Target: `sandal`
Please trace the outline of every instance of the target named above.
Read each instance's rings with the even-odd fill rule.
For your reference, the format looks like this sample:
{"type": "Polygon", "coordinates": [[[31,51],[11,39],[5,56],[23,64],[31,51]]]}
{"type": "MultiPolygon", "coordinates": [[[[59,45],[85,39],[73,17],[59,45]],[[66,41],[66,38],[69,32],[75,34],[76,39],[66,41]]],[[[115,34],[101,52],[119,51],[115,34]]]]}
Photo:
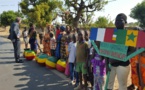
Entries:
{"type": "Polygon", "coordinates": [[[136,87],[132,84],[126,88],[128,89],[126,90],[134,90],[135,88],[136,87]]]}

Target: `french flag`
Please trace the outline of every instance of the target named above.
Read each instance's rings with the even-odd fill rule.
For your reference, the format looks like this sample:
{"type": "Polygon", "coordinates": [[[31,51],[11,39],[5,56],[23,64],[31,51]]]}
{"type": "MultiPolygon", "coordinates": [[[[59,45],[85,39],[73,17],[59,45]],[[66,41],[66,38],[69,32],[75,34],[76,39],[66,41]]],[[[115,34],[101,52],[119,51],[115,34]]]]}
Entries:
{"type": "Polygon", "coordinates": [[[106,42],[115,43],[115,39],[114,41],[113,37],[115,31],[116,33],[116,29],[112,28],[91,28],[90,35],[90,40],[101,41],[102,42],[106,42]]]}

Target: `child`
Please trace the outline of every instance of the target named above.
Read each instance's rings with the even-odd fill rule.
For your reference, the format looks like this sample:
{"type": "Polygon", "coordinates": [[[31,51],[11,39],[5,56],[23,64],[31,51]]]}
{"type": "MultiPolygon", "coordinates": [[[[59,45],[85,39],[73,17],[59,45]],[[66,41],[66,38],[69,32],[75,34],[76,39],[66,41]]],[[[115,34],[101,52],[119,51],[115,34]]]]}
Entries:
{"type": "MultiPolygon", "coordinates": [[[[94,81],[94,83],[93,90],[103,90],[104,80],[105,70],[106,72],[105,65],[106,65],[105,62],[104,58],[102,56],[98,55],[96,51],[95,50],[94,48],[93,50],[92,57],[95,57],[91,60],[93,67],[94,81]]],[[[97,46],[99,47],[99,43],[101,42],[96,41],[97,46]]]]}
{"type": "Polygon", "coordinates": [[[77,85],[79,86],[74,89],[75,90],[81,90],[79,89],[87,90],[87,66],[88,52],[89,48],[88,50],[88,45],[84,40],[84,32],[83,31],[79,31],[78,34],[78,42],[76,48],[76,71],[79,73],[80,85],[77,85]],[[85,84],[83,88],[82,81],[82,74],[84,79],[84,84],[85,84]]]}
{"type": "MultiPolygon", "coordinates": [[[[69,44],[69,49],[68,47],[69,55],[68,60],[69,64],[69,68],[70,74],[71,84],[74,80],[74,68],[75,66],[74,65],[76,57],[76,36],[73,34],[70,40],[71,42],[69,44]]],[[[79,81],[77,76],[76,78],[76,85],[77,85],[79,81]]]]}
{"type": "Polygon", "coordinates": [[[50,46],[51,52],[51,56],[55,56],[56,43],[56,41],[54,37],[53,33],[50,33],[50,46]]]}
{"type": "Polygon", "coordinates": [[[38,43],[37,39],[37,35],[36,31],[32,31],[29,41],[31,50],[32,50],[37,54],[38,43]]]}
{"type": "Polygon", "coordinates": [[[29,48],[28,47],[28,32],[26,28],[27,27],[24,27],[24,31],[22,32],[24,43],[25,41],[25,49],[29,48]]]}

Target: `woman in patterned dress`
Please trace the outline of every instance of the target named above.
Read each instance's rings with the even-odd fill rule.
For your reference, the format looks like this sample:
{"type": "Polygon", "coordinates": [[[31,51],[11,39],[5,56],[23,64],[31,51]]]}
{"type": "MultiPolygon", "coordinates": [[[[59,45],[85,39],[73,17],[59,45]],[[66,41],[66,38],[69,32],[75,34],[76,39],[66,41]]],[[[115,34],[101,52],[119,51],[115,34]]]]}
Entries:
{"type": "Polygon", "coordinates": [[[47,33],[45,33],[43,40],[43,52],[48,55],[50,56],[51,55],[50,44],[50,33],[51,25],[48,25],[47,29],[48,29],[47,33]]]}

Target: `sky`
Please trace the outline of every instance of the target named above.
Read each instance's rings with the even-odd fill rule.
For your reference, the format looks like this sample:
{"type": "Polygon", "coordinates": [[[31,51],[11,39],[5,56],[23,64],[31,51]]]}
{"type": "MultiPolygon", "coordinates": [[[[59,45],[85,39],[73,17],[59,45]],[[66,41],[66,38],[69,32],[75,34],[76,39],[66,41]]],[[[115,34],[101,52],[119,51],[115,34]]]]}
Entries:
{"type": "MultiPolygon", "coordinates": [[[[131,22],[135,22],[138,20],[135,20],[129,16],[130,13],[132,8],[136,6],[137,4],[142,2],[144,0],[115,0],[111,2],[110,2],[106,5],[105,6],[103,9],[104,10],[98,11],[95,12],[95,16],[92,16],[95,18],[92,20],[96,20],[99,16],[103,16],[107,17],[111,20],[114,20],[117,14],[122,13],[126,14],[127,15],[127,19],[128,23],[131,22]]],[[[0,0],[0,14],[4,11],[12,10],[14,11],[18,11],[18,3],[22,0],[0,0]]]]}

